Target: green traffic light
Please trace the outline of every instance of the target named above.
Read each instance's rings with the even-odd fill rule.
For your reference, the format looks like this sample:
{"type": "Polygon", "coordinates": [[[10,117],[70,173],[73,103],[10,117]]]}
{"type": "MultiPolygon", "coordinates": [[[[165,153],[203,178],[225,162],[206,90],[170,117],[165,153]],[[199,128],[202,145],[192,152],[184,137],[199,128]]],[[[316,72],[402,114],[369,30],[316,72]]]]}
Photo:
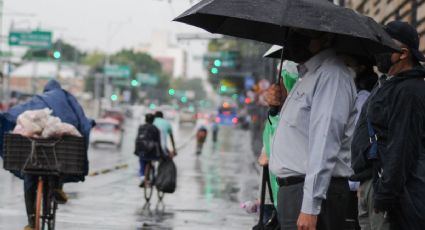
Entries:
{"type": "Polygon", "coordinates": [[[170,88],[168,92],[170,96],[174,96],[175,94],[175,90],[172,88],[170,88]]]}
{"type": "Polygon", "coordinates": [[[132,80],[131,82],[131,86],[135,87],[139,85],[139,82],[136,80],[132,80]]]}
{"type": "Polygon", "coordinates": [[[187,103],[187,97],[183,96],[182,98],[181,96],[181,102],[183,103],[187,103]]]}
{"type": "Polygon", "coordinates": [[[211,69],[211,73],[215,75],[218,74],[219,71],[218,68],[214,67],[212,68],[211,69]]]}
{"type": "Polygon", "coordinates": [[[111,95],[111,100],[114,101],[118,100],[118,96],[116,94],[112,94],[114,95],[111,95]]]}
{"type": "Polygon", "coordinates": [[[156,106],[154,103],[151,103],[149,106],[150,109],[153,110],[157,107],[156,106]]]}
{"type": "Polygon", "coordinates": [[[60,59],[61,58],[61,54],[60,51],[54,51],[53,56],[55,59],[60,59]]]}
{"type": "Polygon", "coordinates": [[[226,92],[227,91],[227,87],[223,85],[220,87],[220,89],[222,92],[226,92]]]}
{"type": "Polygon", "coordinates": [[[223,62],[219,59],[216,59],[214,62],[214,66],[219,67],[221,67],[222,63],[223,62]]]}

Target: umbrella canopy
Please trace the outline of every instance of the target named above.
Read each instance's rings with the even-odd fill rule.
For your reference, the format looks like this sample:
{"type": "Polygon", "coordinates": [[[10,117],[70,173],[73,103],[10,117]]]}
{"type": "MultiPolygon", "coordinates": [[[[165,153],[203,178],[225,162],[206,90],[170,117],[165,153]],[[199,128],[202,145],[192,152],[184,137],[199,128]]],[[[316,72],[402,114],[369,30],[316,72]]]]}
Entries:
{"type": "Polygon", "coordinates": [[[264,53],[263,57],[268,58],[281,58],[281,55],[283,47],[278,45],[274,45],[272,46],[264,53]]]}
{"type": "Polygon", "coordinates": [[[359,14],[352,10],[335,5],[325,0],[213,0],[203,0],[173,20],[205,29],[210,32],[232,36],[264,42],[272,44],[283,45],[288,28],[295,28],[326,32],[337,34],[335,41],[335,48],[341,51],[357,54],[368,55],[399,49],[386,32],[372,19],[359,14]]]}

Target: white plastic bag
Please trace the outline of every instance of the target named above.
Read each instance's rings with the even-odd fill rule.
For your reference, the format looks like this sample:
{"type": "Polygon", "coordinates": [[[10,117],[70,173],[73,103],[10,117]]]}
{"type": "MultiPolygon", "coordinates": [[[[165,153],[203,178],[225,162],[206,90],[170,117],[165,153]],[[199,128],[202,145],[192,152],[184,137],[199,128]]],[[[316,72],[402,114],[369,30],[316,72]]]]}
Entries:
{"type": "Polygon", "coordinates": [[[54,137],[59,137],[61,136],[61,132],[60,128],[61,120],[57,117],[50,116],[47,121],[46,125],[42,132],[42,136],[43,138],[54,137]]]}
{"type": "Polygon", "coordinates": [[[17,124],[16,131],[14,129],[14,133],[16,133],[23,135],[23,136],[32,137],[40,136],[42,132],[46,125],[48,119],[52,111],[51,110],[46,108],[47,109],[36,110],[32,110],[26,111],[18,116],[17,120],[17,124]]]}

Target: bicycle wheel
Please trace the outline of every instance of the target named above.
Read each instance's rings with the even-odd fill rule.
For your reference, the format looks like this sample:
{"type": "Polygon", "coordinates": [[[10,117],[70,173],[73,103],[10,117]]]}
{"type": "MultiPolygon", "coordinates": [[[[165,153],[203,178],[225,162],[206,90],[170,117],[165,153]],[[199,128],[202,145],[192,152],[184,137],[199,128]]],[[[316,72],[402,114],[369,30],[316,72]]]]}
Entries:
{"type": "Polygon", "coordinates": [[[147,162],[145,166],[144,189],[144,195],[146,202],[149,202],[151,198],[153,193],[153,189],[155,177],[155,170],[151,162],[147,162]]]}
{"type": "MultiPolygon", "coordinates": [[[[50,179],[48,186],[49,184],[48,189],[45,193],[45,199],[44,206],[43,211],[44,209],[43,216],[48,230],[54,230],[55,226],[55,217],[57,207],[57,203],[54,197],[54,190],[53,183],[50,179]]],[[[43,224],[43,228],[44,230],[44,226],[43,224]]]]}
{"type": "Polygon", "coordinates": [[[164,193],[164,192],[157,190],[157,194],[159,202],[162,202],[165,194],[164,193]]]}
{"type": "Polygon", "coordinates": [[[42,218],[41,213],[42,208],[43,192],[44,183],[42,178],[40,177],[38,181],[37,188],[36,204],[35,223],[35,230],[40,230],[41,218],[42,218]]]}

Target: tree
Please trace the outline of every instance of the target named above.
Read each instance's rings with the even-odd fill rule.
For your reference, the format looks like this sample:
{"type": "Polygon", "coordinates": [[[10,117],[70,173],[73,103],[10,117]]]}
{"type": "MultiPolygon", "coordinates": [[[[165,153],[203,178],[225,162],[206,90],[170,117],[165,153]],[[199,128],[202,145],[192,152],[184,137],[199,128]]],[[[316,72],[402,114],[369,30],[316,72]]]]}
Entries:
{"type": "Polygon", "coordinates": [[[53,59],[52,55],[54,51],[59,51],[61,55],[60,56],[61,61],[70,62],[74,62],[79,63],[81,59],[84,55],[85,54],[72,45],[60,39],[56,41],[55,41],[50,49],[31,49],[27,50],[23,57],[24,60],[41,59],[53,59]]]}
{"type": "Polygon", "coordinates": [[[190,90],[195,92],[195,96],[196,100],[200,100],[205,99],[207,95],[206,94],[203,84],[202,79],[198,78],[190,79],[177,78],[172,81],[171,86],[173,89],[182,91],[186,91],[190,90]]]}
{"type": "Polygon", "coordinates": [[[81,60],[81,62],[82,64],[90,66],[92,68],[99,67],[97,66],[102,66],[104,63],[106,56],[104,53],[97,51],[95,51],[91,53],[87,53],[81,60]]]}

